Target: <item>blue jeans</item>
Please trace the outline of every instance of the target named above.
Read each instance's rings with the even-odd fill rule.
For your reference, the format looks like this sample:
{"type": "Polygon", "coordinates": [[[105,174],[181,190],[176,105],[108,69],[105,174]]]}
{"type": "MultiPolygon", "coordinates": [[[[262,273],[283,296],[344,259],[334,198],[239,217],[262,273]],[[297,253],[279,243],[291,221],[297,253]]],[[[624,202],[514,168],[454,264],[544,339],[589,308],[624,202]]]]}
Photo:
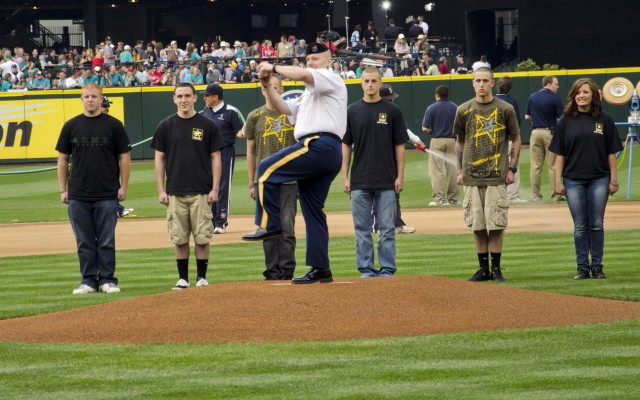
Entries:
{"type": "Polygon", "coordinates": [[[564,177],[565,192],[567,201],[574,223],[574,240],[577,265],[579,269],[589,269],[593,267],[602,267],[602,263],[604,243],[604,236],[603,221],[608,197],[609,175],[595,180],[572,180],[564,177]],[[591,264],[589,260],[589,253],[591,257],[591,264]]]}
{"type": "Polygon", "coordinates": [[[356,257],[357,267],[362,277],[391,276],[396,272],[395,257],[396,252],[395,239],[396,196],[394,190],[351,190],[351,196],[352,212],[356,236],[356,257]],[[371,229],[373,222],[371,212],[374,199],[376,204],[376,212],[379,226],[378,258],[380,265],[379,270],[374,267],[374,258],[373,239],[371,229]]]}
{"type": "Polygon", "coordinates": [[[116,212],[118,204],[118,200],[104,200],[92,202],[73,200],[69,200],[68,213],[77,244],[77,251],[80,263],[80,270],[82,277],[82,283],[97,289],[98,286],[107,283],[117,284],[118,280],[114,276],[116,264],[115,255],[115,230],[117,218],[116,212]]]}

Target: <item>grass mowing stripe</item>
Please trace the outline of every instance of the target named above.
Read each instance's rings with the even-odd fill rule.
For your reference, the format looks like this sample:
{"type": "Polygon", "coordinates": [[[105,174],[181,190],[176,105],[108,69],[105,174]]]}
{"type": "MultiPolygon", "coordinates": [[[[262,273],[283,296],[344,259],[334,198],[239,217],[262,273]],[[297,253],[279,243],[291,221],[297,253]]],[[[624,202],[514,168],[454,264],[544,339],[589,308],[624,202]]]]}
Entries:
{"type": "Polygon", "coordinates": [[[99,396],[104,392],[115,397],[171,398],[179,394],[181,398],[218,398],[277,399],[390,398],[488,399],[525,398],[584,398],[633,398],[640,366],[638,360],[639,320],[618,323],[483,333],[461,333],[408,338],[392,338],[343,341],[246,344],[154,344],[141,346],[109,345],[84,346],[0,343],[0,352],[5,355],[0,361],[2,391],[12,398],[45,398],[40,394],[55,393],[55,398],[72,398],[82,387],[83,397],[99,396]],[[576,342],[589,342],[589,346],[575,346],[576,342]]]}

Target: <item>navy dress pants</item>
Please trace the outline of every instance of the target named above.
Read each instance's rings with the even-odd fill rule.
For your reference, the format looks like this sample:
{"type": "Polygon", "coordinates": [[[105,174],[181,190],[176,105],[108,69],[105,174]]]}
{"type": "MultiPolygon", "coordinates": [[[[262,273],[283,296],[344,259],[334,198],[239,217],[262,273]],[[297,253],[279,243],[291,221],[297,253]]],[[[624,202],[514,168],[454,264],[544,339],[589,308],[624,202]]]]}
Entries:
{"type": "Polygon", "coordinates": [[[282,230],[280,211],[281,185],[287,182],[297,181],[299,200],[306,227],[306,239],[307,243],[306,264],[317,269],[329,269],[328,244],[328,227],[323,209],[332,182],[341,169],[342,157],[341,139],[337,136],[329,133],[319,133],[301,138],[299,142],[280,151],[262,161],[258,167],[258,190],[256,196],[256,225],[269,231],[277,231],[282,230]]]}

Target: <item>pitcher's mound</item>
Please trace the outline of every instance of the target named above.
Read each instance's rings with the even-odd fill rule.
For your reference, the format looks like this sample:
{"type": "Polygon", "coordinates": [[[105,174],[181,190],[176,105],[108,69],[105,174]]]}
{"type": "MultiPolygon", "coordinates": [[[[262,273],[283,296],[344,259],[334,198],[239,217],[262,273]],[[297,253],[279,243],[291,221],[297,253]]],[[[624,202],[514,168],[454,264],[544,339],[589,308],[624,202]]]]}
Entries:
{"type": "Polygon", "coordinates": [[[91,343],[208,342],[234,342],[320,340],[428,335],[436,333],[530,328],[640,319],[640,303],[562,295],[511,288],[491,283],[473,283],[453,279],[429,276],[408,276],[404,277],[336,280],[331,284],[292,285],[287,282],[249,282],[214,284],[178,292],[171,292],[38,316],[0,321],[0,341],[91,343]]]}

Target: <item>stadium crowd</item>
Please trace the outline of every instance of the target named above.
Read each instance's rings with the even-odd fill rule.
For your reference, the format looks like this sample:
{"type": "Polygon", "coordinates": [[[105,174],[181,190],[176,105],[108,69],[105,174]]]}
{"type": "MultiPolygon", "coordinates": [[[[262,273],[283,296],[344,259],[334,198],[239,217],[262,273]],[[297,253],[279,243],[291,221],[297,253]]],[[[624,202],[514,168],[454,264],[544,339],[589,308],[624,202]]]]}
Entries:
{"type": "MultiPolygon", "coordinates": [[[[308,41],[284,34],[275,45],[268,39],[249,43],[237,40],[232,43],[225,41],[204,42],[199,45],[189,42],[182,49],[176,39],[167,44],[154,40],[147,41],[139,40],[133,45],[120,41],[113,42],[109,35],[93,48],[34,48],[29,54],[22,47],[2,48],[2,59],[0,66],[2,77],[1,91],[64,89],[80,88],[92,81],[103,87],[129,87],[167,85],[174,86],[182,81],[197,84],[257,82],[257,66],[262,61],[304,67],[308,41]]],[[[385,29],[385,39],[381,39],[370,21],[366,30],[357,25],[349,39],[334,32],[314,38],[316,42],[325,43],[333,53],[333,70],[344,79],[359,78],[366,66],[377,66],[385,77],[404,75],[434,75],[450,73],[465,73],[470,69],[460,54],[457,59],[459,65],[447,67],[445,57],[440,57],[433,45],[429,45],[425,30],[418,34],[408,33],[406,37],[403,31],[392,25],[385,29]],[[440,66],[433,62],[439,60],[440,66]]]]}

